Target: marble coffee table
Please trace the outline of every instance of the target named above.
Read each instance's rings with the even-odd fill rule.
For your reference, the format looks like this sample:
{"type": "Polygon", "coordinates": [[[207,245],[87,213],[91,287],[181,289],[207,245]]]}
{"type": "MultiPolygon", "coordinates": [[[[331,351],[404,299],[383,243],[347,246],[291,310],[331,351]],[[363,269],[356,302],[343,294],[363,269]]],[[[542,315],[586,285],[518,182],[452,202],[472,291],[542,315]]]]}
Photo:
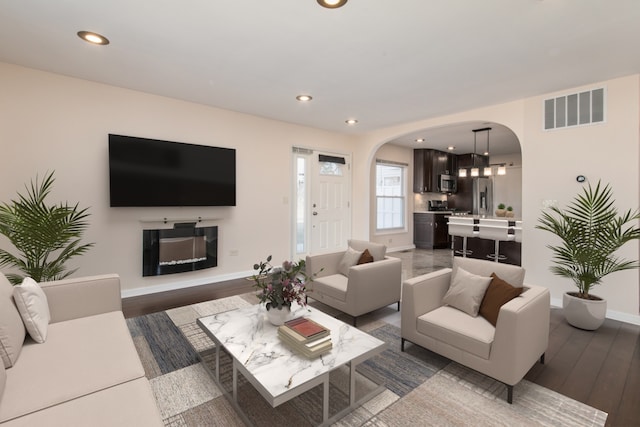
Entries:
{"type": "Polygon", "coordinates": [[[315,359],[308,359],[292,351],[278,338],[276,326],[271,325],[266,318],[265,309],[259,305],[229,311],[198,319],[197,323],[216,345],[215,368],[214,377],[220,386],[220,352],[222,347],[232,357],[232,397],[235,407],[241,410],[238,404],[238,373],[239,371],[273,408],[323,383],[323,426],[341,417],[365,401],[382,391],[384,387],[380,385],[374,390],[356,400],[356,366],[364,361],[381,352],[387,347],[386,343],[357,329],[314,308],[297,306],[293,307],[292,317],[308,317],[330,329],[333,346],[331,351],[315,359]],[[346,365],[349,367],[349,406],[329,419],[329,372],[346,365]]]}

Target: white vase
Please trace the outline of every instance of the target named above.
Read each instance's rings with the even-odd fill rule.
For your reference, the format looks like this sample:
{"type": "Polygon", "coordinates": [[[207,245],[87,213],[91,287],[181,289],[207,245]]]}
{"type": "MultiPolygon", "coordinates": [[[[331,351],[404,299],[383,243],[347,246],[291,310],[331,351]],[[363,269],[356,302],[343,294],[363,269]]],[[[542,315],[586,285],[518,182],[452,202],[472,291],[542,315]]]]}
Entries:
{"type": "Polygon", "coordinates": [[[272,308],[267,310],[267,317],[270,323],[276,326],[282,325],[286,321],[290,319],[291,313],[290,307],[281,307],[280,309],[276,308],[272,308]]]}
{"type": "Polygon", "coordinates": [[[596,330],[602,325],[605,319],[607,306],[606,300],[589,300],[580,298],[564,293],[563,296],[563,312],[568,323],[578,328],[586,330],[596,330]]]}

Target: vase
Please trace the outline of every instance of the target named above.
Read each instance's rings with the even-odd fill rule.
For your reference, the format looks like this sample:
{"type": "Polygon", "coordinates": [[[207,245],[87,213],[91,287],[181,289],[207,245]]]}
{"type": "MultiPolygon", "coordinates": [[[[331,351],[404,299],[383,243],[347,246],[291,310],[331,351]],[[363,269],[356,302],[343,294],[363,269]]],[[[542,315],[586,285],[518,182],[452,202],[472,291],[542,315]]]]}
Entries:
{"type": "Polygon", "coordinates": [[[596,330],[602,325],[606,317],[607,303],[605,299],[594,300],[590,300],[579,298],[567,292],[563,293],[563,309],[565,317],[568,323],[578,328],[586,330],[596,330]]]}
{"type": "Polygon", "coordinates": [[[291,313],[290,307],[284,306],[279,309],[277,308],[273,308],[267,309],[267,317],[270,323],[276,326],[282,325],[285,321],[289,320],[291,313]]]}

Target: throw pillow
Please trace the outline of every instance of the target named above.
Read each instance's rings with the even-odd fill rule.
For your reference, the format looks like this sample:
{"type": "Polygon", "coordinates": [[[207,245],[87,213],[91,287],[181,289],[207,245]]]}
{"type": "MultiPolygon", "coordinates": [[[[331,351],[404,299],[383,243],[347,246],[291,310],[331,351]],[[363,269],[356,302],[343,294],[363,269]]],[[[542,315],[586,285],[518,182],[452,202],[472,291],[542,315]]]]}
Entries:
{"type": "Polygon", "coordinates": [[[25,327],[15,304],[13,296],[13,286],[1,272],[0,274],[0,357],[5,368],[11,368],[16,361],[21,351],[25,337],[25,327]]]}
{"type": "Polygon", "coordinates": [[[370,253],[368,249],[365,249],[361,256],[360,257],[357,263],[358,265],[367,263],[371,263],[374,261],[373,257],[370,253]]]}
{"type": "Polygon", "coordinates": [[[338,268],[339,273],[343,275],[348,277],[349,269],[353,266],[355,266],[362,255],[364,251],[358,251],[354,249],[349,247],[347,249],[340,262],[338,268]]]}
{"type": "Polygon", "coordinates": [[[479,308],[488,286],[492,279],[491,277],[484,277],[473,274],[461,268],[458,268],[453,276],[449,289],[443,298],[443,302],[464,312],[474,317],[478,315],[479,308]]]}
{"type": "Polygon", "coordinates": [[[50,321],[50,313],[46,296],[38,284],[31,277],[26,277],[21,284],[14,287],[14,298],[17,306],[26,328],[33,340],[39,343],[44,343],[47,337],[48,325],[50,321]]]}
{"type": "Polygon", "coordinates": [[[524,289],[520,287],[515,287],[503,280],[494,273],[491,274],[492,280],[488,287],[479,309],[479,314],[489,321],[494,326],[496,326],[499,313],[501,306],[520,295],[524,289]]]}
{"type": "Polygon", "coordinates": [[[386,254],[386,246],[382,244],[360,240],[350,239],[348,242],[348,246],[356,250],[361,251],[368,249],[374,260],[374,261],[378,261],[384,259],[386,254]]]}

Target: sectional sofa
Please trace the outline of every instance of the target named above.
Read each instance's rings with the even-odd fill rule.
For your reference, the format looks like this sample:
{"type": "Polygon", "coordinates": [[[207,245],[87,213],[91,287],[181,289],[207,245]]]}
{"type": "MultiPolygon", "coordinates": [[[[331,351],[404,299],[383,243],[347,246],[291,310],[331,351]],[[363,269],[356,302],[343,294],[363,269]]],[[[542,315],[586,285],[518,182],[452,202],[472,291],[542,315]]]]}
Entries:
{"type": "Polygon", "coordinates": [[[118,275],[105,275],[41,283],[49,307],[50,317],[45,342],[37,343],[25,330],[24,322],[15,304],[13,287],[0,272],[0,353],[4,367],[0,367],[0,426],[159,426],[163,425],[155,400],[121,310],[120,281],[118,275]]]}

